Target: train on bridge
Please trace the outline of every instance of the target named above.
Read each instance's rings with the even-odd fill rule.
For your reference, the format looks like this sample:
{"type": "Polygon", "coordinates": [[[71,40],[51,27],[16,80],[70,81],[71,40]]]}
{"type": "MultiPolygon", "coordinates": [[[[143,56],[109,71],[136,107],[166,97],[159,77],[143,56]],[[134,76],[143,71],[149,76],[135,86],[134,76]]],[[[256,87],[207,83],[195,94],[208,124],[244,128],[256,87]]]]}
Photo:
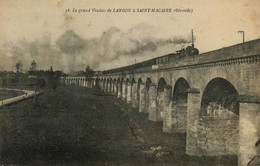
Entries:
{"type": "Polygon", "coordinates": [[[175,52],[177,53],[172,53],[162,56],[154,58],[149,60],[134,64],[126,66],[108,70],[103,71],[102,74],[115,73],[120,73],[124,71],[129,71],[130,73],[134,73],[137,71],[143,71],[157,69],[158,65],[162,64],[166,64],[171,63],[184,58],[188,56],[194,56],[199,54],[199,50],[193,46],[195,45],[193,43],[192,45],[177,51],[175,52]]]}

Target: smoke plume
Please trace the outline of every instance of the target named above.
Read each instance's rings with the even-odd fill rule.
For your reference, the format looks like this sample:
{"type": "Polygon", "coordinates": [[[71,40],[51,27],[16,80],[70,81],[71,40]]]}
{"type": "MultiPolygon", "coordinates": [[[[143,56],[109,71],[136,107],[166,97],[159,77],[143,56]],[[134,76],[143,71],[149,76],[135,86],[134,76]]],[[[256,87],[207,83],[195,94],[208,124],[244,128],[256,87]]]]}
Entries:
{"type": "Polygon", "coordinates": [[[15,64],[20,60],[23,64],[24,70],[28,69],[32,60],[35,60],[38,66],[38,69],[48,69],[51,65],[56,70],[62,70],[68,73],[85,69],[88,64],[95,70],[102,70],[114,68],[132,64],[136,61],[138,62],[171,53],[186,46],[191,43],[190,36],[185,38],[176,36],[170,36],[166,38],[161,38],[154,35],[156,33],[154,27],[144,24],[140,24],[124,32],[116,27],[111,27],[98,38],[88,39],[84,39],[71,30],[66,31],[65,33],[58,38],[55,44],[51,44],[51,37],[50,33],[44,33],[40,39],[30,42],[24,39],[13,43],[5,43],[0,49],[0,54],[1,62],[5,62],[0,64],[0,70],[15,70],[15,64]]]}

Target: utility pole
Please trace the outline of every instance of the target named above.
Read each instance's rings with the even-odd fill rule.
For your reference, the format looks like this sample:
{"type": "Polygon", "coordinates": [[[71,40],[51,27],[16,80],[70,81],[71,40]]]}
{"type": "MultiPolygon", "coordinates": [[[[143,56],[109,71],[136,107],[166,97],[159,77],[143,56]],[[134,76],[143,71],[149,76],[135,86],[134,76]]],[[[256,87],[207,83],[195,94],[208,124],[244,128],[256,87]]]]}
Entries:
{"type": "Polygon", "coordinates": [[[242,33],[243,37],[243,44],[245,42],[244,39],[244,31],[238,31],[238,33],[242,33]]]}

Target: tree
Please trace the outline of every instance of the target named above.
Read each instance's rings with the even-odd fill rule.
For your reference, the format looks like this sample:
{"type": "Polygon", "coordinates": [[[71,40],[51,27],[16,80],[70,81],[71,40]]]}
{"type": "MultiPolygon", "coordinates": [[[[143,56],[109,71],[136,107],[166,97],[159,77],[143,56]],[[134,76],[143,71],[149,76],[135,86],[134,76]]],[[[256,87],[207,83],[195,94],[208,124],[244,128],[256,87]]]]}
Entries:
{"type": "Polygon", "coordinates": [[[49,76],[49,86],[54,89],[56,89],[60,84],[60,78],[62,73],[61,72],[53,71],[53,67],[51,65],[49,72],[48,70],[49,76]]]}
{"type": "Polygon", "coordinates": [[[87,77],[90,77],[94,75],[94,70],[90,68],[90,66],[88,64],[85,70],[85,73],[87,77]]]}
{"type": "Polygon", "coordinates": [[[23,65],[21,61],[18,61],[16,64],[16,69],[17,73],[21,72],[23,65]]]}
{"type": "Polygon", "coordinates": [[[53,73],[53,67],[51,66],[50,68],[50,72],[53,73]]]}
{"type": "Polygon", "coordinates": [[[37,64],[34,60],[31,62],[30,71],[36,71],[37,69],[37,64]]]}

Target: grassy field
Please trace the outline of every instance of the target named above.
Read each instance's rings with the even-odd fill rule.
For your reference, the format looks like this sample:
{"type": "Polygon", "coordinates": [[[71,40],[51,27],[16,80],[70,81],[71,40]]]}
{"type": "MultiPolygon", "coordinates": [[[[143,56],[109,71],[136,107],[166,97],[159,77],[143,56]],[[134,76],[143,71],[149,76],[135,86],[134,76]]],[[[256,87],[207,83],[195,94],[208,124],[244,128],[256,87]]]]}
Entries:
{"type": "Polygon", "coordinates": [[[119,99],[111,95],[95,90],[84,88],[67,86],[54,89],[46,89],[44,94],[38,97],[33,108],[33,100],[27,100],[13,105],[0,108],[0,140],[1,144],[0,151],[0,164],[9,165],[13,164],[20,165],[200,165],[215,165],[219,163],[222,165],[234,165],[237,157],[221,158],[190,157],[185,154],[185,134],[167,134],[162,132],[162,124],[148,121],[147,114],[140,113],[119,99]]]}

